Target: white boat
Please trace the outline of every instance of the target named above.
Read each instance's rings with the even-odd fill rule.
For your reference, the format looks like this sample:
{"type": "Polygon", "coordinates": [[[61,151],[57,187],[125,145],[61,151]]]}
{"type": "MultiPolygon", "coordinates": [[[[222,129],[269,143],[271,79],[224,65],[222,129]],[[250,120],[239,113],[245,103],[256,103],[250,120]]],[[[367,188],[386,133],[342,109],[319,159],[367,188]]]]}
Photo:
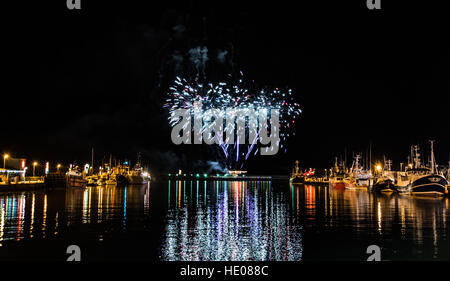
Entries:
{"type": "Polygon", "coordinates": [[[75,168],[70,168],[68,172],[66,174],[66,183],[68,187],[81,188],[86,187],[86,186],[88,182],[87,180],[83,178],[83,176],[82,172],[79,171],[77,167],[73,167],[75,168]]]}
{"type": "Polygon", "coordinates": [[[365,188],[369,186],[372,178],[371,172],[369,171],[364,170],[360,164],[359,160],[360,162],[361,155],[357,154],[356,154],[351,168],[350,170],[349,177],[345,179],[344,178],[345,186],[348,189],[365,188]]]}

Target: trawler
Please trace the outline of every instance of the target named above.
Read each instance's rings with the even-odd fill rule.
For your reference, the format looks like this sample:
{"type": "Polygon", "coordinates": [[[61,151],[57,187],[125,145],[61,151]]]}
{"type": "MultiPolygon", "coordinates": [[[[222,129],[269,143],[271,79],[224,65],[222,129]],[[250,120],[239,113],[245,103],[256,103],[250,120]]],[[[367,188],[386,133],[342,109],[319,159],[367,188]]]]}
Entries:
{"type": "Polygon", "coordinates": [[[361,155],[360,154],[356,154],[351,168],[350,171],[349,176],[348,178],[344,178],[345,188],[349,189],[360,188],[364,188],[369,186],[372,178],[371,172],[369,171],[364,170],[360,164],[361,155]]]}
{"type": "Polygon", "coordinates": [[[414,158],[416,166],[414,170],[410,170],[411,178],[411,192],[416,195],[436,195],[440,196],[445,194],[447,182],[443,175],[438,174],[437,167],[435,160],[434,153],[434,141],[430,141],[431,150],[430,153],[430,168],[420,166],[420,154],[418,153],[419,147],[414,145],[415,158],[414,158]]]}
{"type": "Polygon", "coordinates": [[[345,168],[343,163],[342,160],[340,165],[338,165],[337,158],[335,158],[335,162],[334,166],[331,170],[329,180],[329,186],[333,188],[340,189],[345,189],[345,183],[344,179],[346,178],[345,168]]]}
{"type": "Polygon", "coordinates": [[[141,184],[145,183],[149,180],[150,176],[149,176],[148,172],[144,172],[144,170],[141,164],[141,157],[139,152],[137,162],[133,168],[133,169],[127,171],[127,173],[126,177],[128,181],[129,184],[141,184]]]}
{"type": "Polygon", "coordinates": [[[304,176],[301,172],[299,168],[299,162],[297,159],[295,162],[295,165],[293,169],[292,173],[290,177],[290,183],[295,184],[305,183],[304,182],[305,177],[304,176]]]}
{"type": "MultiPolygon", "coordinates": [[[[391,171],[392,160],[386,160],[385,158],[383,169],[380,175],[374,179],[374,183],[371,188],[374,192],[390,193],[395,191],[394,182],[395,184],[395,172],[391,171]]],[[[377,166],[377,168],[381,169],[381,166],[377,166]]]]}
{"type": "Polygon", "coordinates": [[[412,160],[413,162],[408,165],[408,169],[404,172],[397,174],[396,184],[396,188],[401,191],[410,191],[413,195],[424,196],[441,196],[445,194],[446,186],[448,183],[444,176],[438,172],[434,154],[434,146],[433,148],[434,141],[430,141],[431,146],[430,159],[430,167],[427,167],[421,163],[419,150],[420,150],[419,146],[415,145],[411,147],[412,160]]]}
{"type": "Polygon", "coordinates": [[[81,188],[87,187],[86,186],[88,182],[85,178],[84,180],[83,173],[79,170],[78,166],[71,166],[66,174],[66,183],[68,187],[81,188]]]}

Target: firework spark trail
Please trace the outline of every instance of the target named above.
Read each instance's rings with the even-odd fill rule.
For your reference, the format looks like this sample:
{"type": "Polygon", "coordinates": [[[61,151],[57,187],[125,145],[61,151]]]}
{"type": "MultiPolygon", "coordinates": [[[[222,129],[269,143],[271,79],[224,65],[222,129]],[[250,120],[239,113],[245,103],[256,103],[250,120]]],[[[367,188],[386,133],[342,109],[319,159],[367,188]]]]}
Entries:
{"type": "Polygon", "coordinates": [[[247,153],[245,157],[245,160],[247,160],[250,154],[254,147],[254,146],[259,138],[259,131],[257,135],[256,134],[251,145],[249,148],[247,153]]]}
{"type": "MultiPolygon", "coordinates": [[[[203,120],[201,127],[200,132],[196,132],[197,136],[212,128],[213,111],[208,109],[219,109],[222,120],[234,120],[235,117],[237,128],[241,123],[248,132],[249,138],[251,129],[254,137],[252,143],[246,150],[244,161],[246,161],[260,138],[260,133],[262,128],[258,128],[258,118],[246,118],[251,110],[257,113],[257,116],[267,116],[267,112],[272,109],[279,109],[279,143],[283,149],[283,144],[290,135],[296,118],[301,112],[299,104],[294,101],[291,89],[284,91],[278,89],[258,88],[253,84],[246,83],[241,79],[236,83],[231,85],[221,82],[217,84],[208,83],[204,84],[177,77],[172,85],[169,89],[168,97],[163,107],[169,108],[169,123],[173,128],[179,120],[174,113],[176,109],[190,109],[192,118],[195,112],[200,113],[203,120]]],[[[234,162],[237,164],[240,160],[239,149],[239,136],[238,134],[233,146],[229,146],[229,139],[235,127],[234,124],[227,124],[225,128],[226,138],[224,143],[222,134],[216,134],[216,139],[224,154],[226,159],[232,157],[234,149],[236,152],[236,158],[234,162]]],[[[256,148],[255,154],[260,149],[256,148]]]]}

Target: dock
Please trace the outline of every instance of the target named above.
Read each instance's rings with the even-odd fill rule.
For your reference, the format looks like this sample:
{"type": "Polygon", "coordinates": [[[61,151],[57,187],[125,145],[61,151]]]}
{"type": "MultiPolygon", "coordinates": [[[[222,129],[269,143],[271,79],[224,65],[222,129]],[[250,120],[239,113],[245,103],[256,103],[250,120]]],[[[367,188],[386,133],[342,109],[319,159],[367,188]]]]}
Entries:
{"type": "Polygon", "coordinates": [[[23,181],[15,183],[1,183],[0,186],[0,192],[7,191],[7,192],[14,191],[27,191],[45,188],[45,184],[43,180],[39,180],[41,181],[23,181]]]}

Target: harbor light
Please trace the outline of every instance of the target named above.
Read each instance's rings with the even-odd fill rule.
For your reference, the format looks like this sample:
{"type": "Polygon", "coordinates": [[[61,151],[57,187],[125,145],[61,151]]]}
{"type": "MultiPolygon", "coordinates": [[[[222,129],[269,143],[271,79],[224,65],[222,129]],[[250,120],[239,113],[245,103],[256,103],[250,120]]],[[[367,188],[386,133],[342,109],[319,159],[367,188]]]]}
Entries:
{"type": "Polygon", "coordinates": [[[33,162],[33,178],[35,175],[35,167],[39,164],[36,162],[37,161],[33,162]]]}
{"type": "Polygon", "coordinates": [[[57,164],[57,172],[59,172],[61,165],[62,164],[57,164]]]}
{"type": "Polygon", "coordinates": [[[6,159],[10,157],[9,156],[8,154],[4,154],[3,159],[4,157],[4,163],[3,167],[5,170],[5,167],[6,159]]]}
{"type": "Polygon", "coordinates": [[[9,155],[10,154],[4,154],[3,157],[3,169],[5,169],[6,165],[6,159],[8,159],[9,155]]]}
{"type": "Polygon", "coordinates": [[[382,167],[379,163],[376,167],[376,169],[379,173],[380,171],[381,173],[382,167]]]}

